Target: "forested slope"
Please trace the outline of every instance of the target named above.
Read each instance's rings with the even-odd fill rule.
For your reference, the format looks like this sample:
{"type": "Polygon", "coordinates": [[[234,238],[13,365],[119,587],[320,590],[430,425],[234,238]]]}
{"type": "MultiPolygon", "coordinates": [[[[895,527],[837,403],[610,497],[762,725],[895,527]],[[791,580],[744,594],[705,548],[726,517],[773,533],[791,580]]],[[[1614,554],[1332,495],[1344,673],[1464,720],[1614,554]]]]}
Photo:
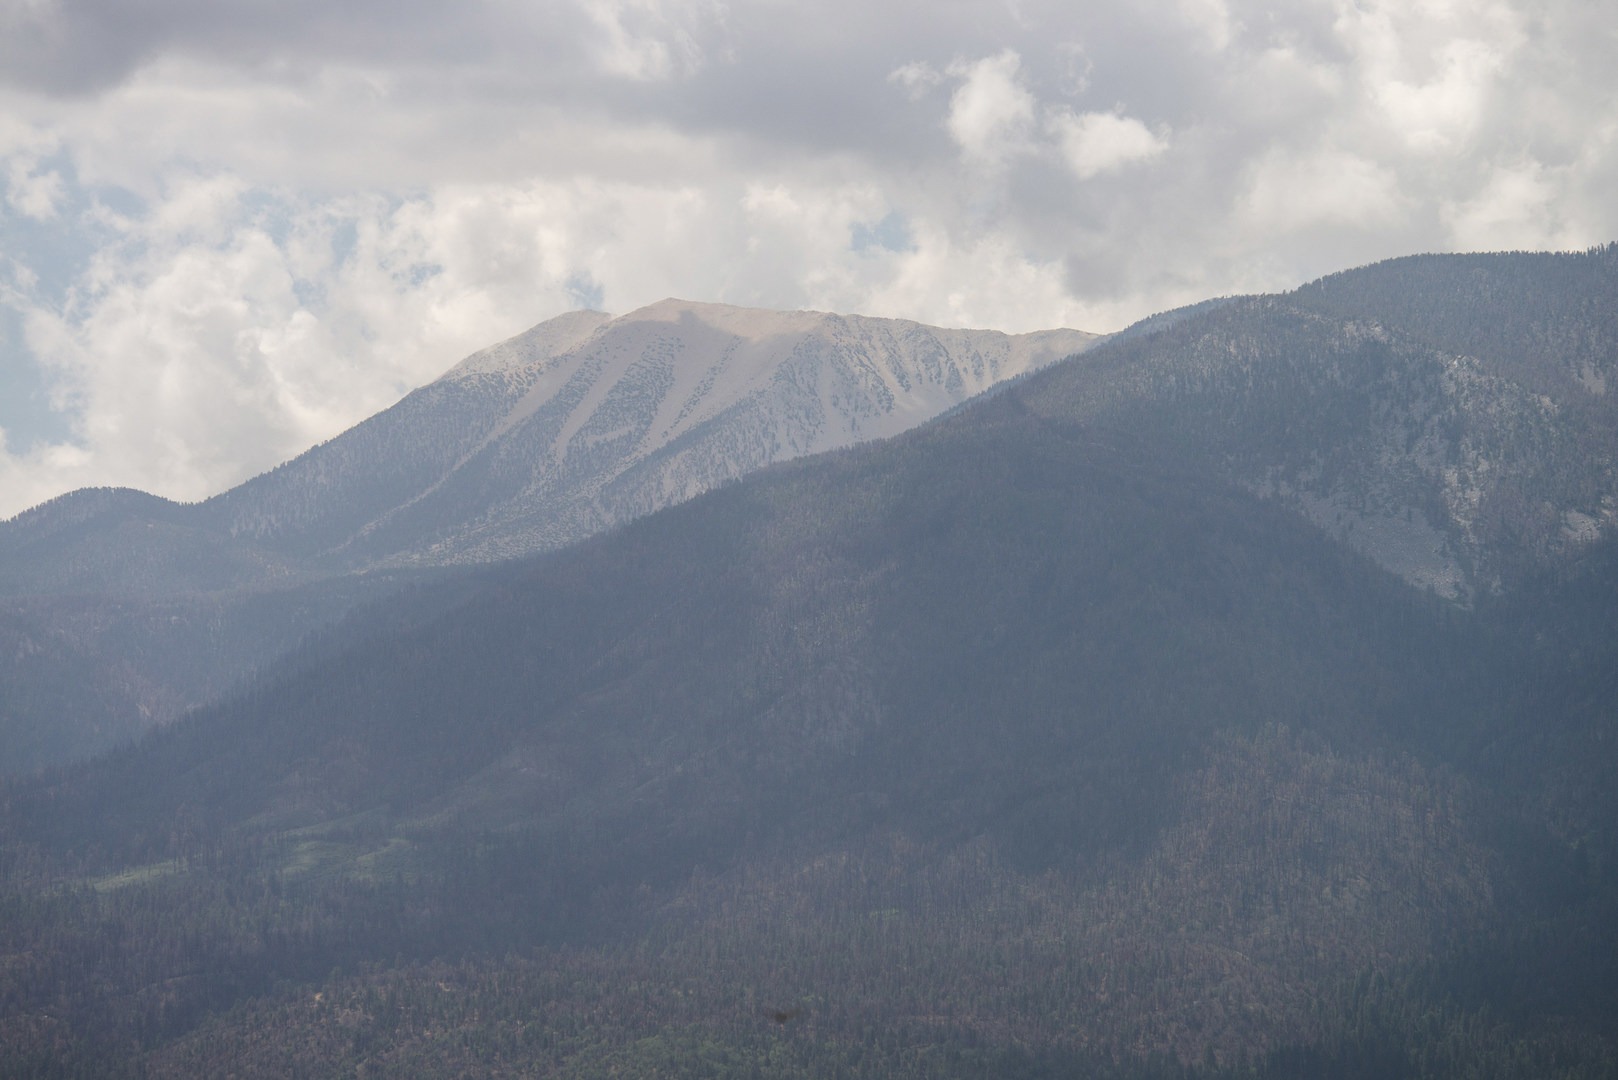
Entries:
{"type": "MultiPolygon", "coordinates": [[[[1498,777],[1473,735],[1525,730],[1501,705],[1525,686],[1510,630],[1413,591],[1280,507],[1117,436],[1039,418],[1010,397],[894,443],[778,471],[558,556],[397,598],[244,696],[107,761],[9,791],[6,816],[12,880],[93,880],[100,890],[25,901],[13,935],[43,969],[34,993],[11,987],[15,1024],[60,995],[86,1061],[120,1031],[184,1073],[227,1053],[274,1073],[290,1060],[410,1062],[412,1068],[607,1069],[613,1061],[698,1068],[709,1048],[743,1072],[786,1052],[805,1075],[839,1061],[976,1075],[1070,1069],[1089,1061],[1261,1064],[1266,1054],[1370,1038],[1376,1055],[1426,1053],[1431,1009],[1470,1056],[1561,1055],[1588,1069],[1610,1052],[1599,1023],[1575,1016],[1560,984],[1515,1020],[1480,1020],[1514,993],[1475,974],[1553,925],[1598,950],[1610,941],[1592,914],[1612,896],[1607,875],[1555,841],[1531,776],[1498,777]],[[508,1027],[496,1002],[508,987],[590,1016],[508,1027]],[[209,1023],[209,1010],[301,982],[306,995],[209,1023]],[[775,1033],[764,1008],[805,1009],[804,1034],[775,1033]],[[430,1036],[446,1022],[466,1027],[466,1043],[430,1036]],[[1365,1008],[1387,1029],[1360,1032],[1365,1008]]],[[[1609,1001],[1612,971],[1597,962],[1588,978],[1609,1001]]]]}
{"type": "Polygon", "coordinates": [[[1478,511],[1517,493],[1568,519],[1605,466],[1521,375],[1427,336],[1274,296],[1215,304],[1129,336],[898,438],[776,467],[561,552],[418,583],[351,614],[244,689],[113,756],[0,787],[0,1029],[11,1074],[256,1075],[382,1071],[427,1075],[1404,1076],[1599,1077],[1618,1073],[1618,846],[1613,789],[1618,646],[1618,542],[1601,522],[1545,544],[1478,511]],[[1409,567],[1355,534],[1422,515],[1457,587],[1415,587],[1409,567]]]}

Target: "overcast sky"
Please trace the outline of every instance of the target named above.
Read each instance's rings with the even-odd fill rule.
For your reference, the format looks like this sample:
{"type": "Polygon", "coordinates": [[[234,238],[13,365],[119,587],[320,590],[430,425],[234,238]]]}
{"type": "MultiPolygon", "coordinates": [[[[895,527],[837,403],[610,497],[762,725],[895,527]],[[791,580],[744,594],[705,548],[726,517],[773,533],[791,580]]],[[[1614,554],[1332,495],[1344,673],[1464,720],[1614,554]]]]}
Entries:
{"type": "Polygon", "coordinates": [[[1415,251],[1583,248],[1618,236],[1618,0],[1009,0],[1005,2],[790,0],[0,0],[0,517],[79,485],[124,484],[189,501],[224,489],[381,409],[474,350],[576,306],[623,312],[668,296],[777,308],[808,307],[1018,331],[1062,325],[1101,332],[1205,296],[1288,288],[1330,271],[1415,251]]]}

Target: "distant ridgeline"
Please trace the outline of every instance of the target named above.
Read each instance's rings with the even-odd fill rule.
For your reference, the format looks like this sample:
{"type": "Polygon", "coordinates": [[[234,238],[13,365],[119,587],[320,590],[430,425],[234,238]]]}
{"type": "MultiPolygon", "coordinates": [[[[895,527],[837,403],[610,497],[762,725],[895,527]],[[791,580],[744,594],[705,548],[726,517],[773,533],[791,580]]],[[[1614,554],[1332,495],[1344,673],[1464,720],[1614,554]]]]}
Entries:
{"type": "Polygon", "coordinates": [[[949,412],[947,383],[971,393],[1012,374],[1018,338],[929,352],[951,332],[817,316],[660,306],[617,321],[583,313],[532,331],[556,357],[623,331],[617,382],[535,374],[497,347],[348,435],[213,502],[181,509],[132,493],[79,493],[5,525],[0,550],[14,597],[0,641],[28,718],[188,682],[171,650],[212,648],[237,681],[197,693],[206,703],[115,753],[4,782],[0,808],[0,1075],[820,1076],[1011,1077],[1614,1077],[1618,1060],[1618,408],[1618,246],[1578,255],[1417,256],[1340,274],[1282,296],[1232,298],[1154,319],[949,412]],[[781,451],[641,482],[630,464],[551,520],[595,535],[521,560],[484,564],[538,520],[536,453],[624,462],[628,416],[653,415],[671,462],[723,457],[689,432],[716,349],[749,374],[734,402],[778,377],[765,354],[804,360],[787,382],[871,442],[836,449],[733,425],[724,445],[781,451]],[[379,421],[512,382],[498,424],[475,435],[446,424],[433,469],[396,461],[365,506],[358,446],[382,460],[412,444],[379,421]],[[898,370],[941,419],[900,431],[898,370]],[[193,553],[167,563],[125,539],[167,529],[193,553]]]}
{"type": "Polygon", "coordinates": [[[77,491],[0,524],[0,671],[13,699],[0,714],[0,774],[97,753],[212,699],[345,612],[436,567],[486,562],[559,548],[775,462],[899,433],[999,383],[1084,350],[1097,336],[1069,329],[1014,335],[811,312],[770,312],[669,300],[616,319],[597,312],[571,312],[472,356],[394,406],[278,468],[200,504],[180,505],[133,490],[77,491]],[[65,699],[60,671],[81,672],[65,699]]]}

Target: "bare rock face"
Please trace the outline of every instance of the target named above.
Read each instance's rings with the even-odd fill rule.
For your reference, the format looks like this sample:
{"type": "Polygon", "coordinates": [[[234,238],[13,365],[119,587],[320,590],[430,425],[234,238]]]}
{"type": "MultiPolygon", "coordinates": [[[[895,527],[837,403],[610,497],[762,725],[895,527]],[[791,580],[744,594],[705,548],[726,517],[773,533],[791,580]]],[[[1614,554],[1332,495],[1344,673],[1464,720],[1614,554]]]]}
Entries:
{"type": "Polygon", "coordinates": [[[770,463],[900,433],[993,386],[1085,349],[1097,336],[1067,329],[1015,336],[988,331],[938,329],[902,321],[808,312],[772,312],[667,300],[616,319],[590,311],[566,314],[472,356],[398,405],[277,470],[213,500],[208,509],[234,535],[353,567],[481,562],[555,548],[697,494],[770,463]]]}

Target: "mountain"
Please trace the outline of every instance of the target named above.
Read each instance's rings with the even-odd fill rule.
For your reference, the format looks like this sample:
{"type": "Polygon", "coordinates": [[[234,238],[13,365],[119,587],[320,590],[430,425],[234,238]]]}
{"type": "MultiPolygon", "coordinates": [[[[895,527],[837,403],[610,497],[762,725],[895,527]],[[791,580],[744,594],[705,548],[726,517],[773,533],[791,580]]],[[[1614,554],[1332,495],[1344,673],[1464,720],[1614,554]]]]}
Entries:
{"type": "Polygon", "coordinates": [[[381,573],[343,577],[273,589],[181,593],[167,598],[85,594],[53,594],[0,600],[0,772],[27,772],[46,764],[71,761],[132,740],[148,729],[233,689],[260,666],[292,650],[310,631],[339,622],[346,612],[428,575],[381,573]]]}
{"type": "Polygon", "coordinates": [[[1464,601],[1574,559],[1618,526],[1618,406],[1607,387],[1618,387],[1618,244],[1581,253],[1410,257],[1335,275],[1281,296],[1236,298],[1124,334],[1080,367],[1066,367],[1025,398],[1036,414],[1138,431],[1178,455],[1214,462],[1223,477],[1286,504],[1412,583],[1464,601]]]}
{"type": "Polygon", "coordinates": [[[0,1026],[18,1073],[107,1071],[121,1061],[147,1075],[397,1072],[415,1075],[1378,1076],[1609,1076],[1618,1057],[1618,711],[1618,531],[1531,531],[1472,508],[1532,495],[1546,523],[1601,505],[1607,398],[1551,395],[1556,360],[1509,345],[1475,357],[1458,329],[1492,318],[1498,341],[1599,340],[1618,286],[1606,248],[1583,255],[1432,257],[1330,279],[1333,312],[1316,292],[1231,300],[1158,321],[896,437],[788,462],[550,554],[416,580],[321,633],[247,687],[114,755],[0,788],[0,1026]],[[1421,510],[1443,562],[1412,565],[1345,515],[1399,521],[1421,510]],[[1492,305],[1494,284],[1544,277],[1607,305],[1492,305]]]}
{"type": "Polygon", "coordinates": [[[1062,329],[1022,335],[926,327],[912,322],[808,312],[773,312],[667,300],[616,319],[597,312],[570,312],[470,357],[396,405],[268,473],[201,503],[183,506],[132,491],[78,491],[19,515],[0,528],[0,588],[10,595],[65,591],[151,595],[245,587],[388,566],[482,562],[553,549],[714,487],[770,463],[899,433],[1005,381],[1086,349],[1097,335],[1062,329]]]}
{"type": "MultiPolygon", "coordinates": [[[[1087,1031],[1108,1056],[1139,1041],[1161,1053],[1244,1052],[1298,1037],[1310,1008],[1343,974],[1398,972],[1393,955],[1424,961],[1508,918],[1494,896],[1517,888],[1475,810],[1476,780],[1449,775],[1448,732],[1488,708],[1495,683],[1470,631],[1278,506],[1157,457],[1150,446],[1036,421],[1005,394],[932,430],[766,473],[555,556],[444,583],[443,614],[400,631],[372,630],[327,642],[229,704],[193,714],[131,752],[11,795],[7,849],[101,882],[156,875],[110,901],[134,925],[144,920],[124,903],[194,912],[198,887],[168,865],[254,866],[220,873],[249,909],[226,905],[224,923],[253,925],[267,872],[295,897],[325,881],[380,882],[379,910],[313,907],[369,955],[454,956],[470,947],[598,949],[629,985],[658,972],[711,998],[705,970],[802,1001],[842,1032],[890,989],[911,1026],[953,969],[965,1031],[990,1032],[1016,1014],[993,1002],[992,971],[1010,961],[1039,1018],[1022,1019],[1038,1044],[1076,1051],[1062,1030],[1087,1031]],[[676,956],[736,937],[740,958],[642,967],[622,952],[655,928],[676,956]],[[1244,956],[1239,973],[1171,976],[1181,963],[1234,941],[1244,956]],[[1131,957],[1148,944],[1165,949],[1160,976],[1131,957]],[[972,930],[981,904],[1013,921],[972,930]],[[1130,1002],[1157,998],[1162,1018],[1147,1021],[1130,1002]],[[1087,1005],[1101,979],[1120,1004],[1087,1005]],[[1217,914],[1226,889],[1254,892],[1217,914]],[[927,973],[915,986],[882,971],[927,973]],[[1066,925],[1084,961],[1059,944],[1066,925]],[[1381,839],[1405,845],[1388,865],[1381,839]],[[754,949],[778,974],[741,959],[754,949]]],[[[375,628],[407,623],[421,597],[404,595],[366,616],[375,628]]],[[[289,942],[256,992],[292,976],[302,947],[289,942]]],[[[318,937],[319,979],[353,949],[318,937]]],[[[114,1023],[85,1004],[84,1031],[114,1023]]],[[[186,995],[219,993],[202,979],[186,995]]]]}
{"type": "Polygon", "coordinates": [[[0,771],[18,771],[91,753],[207,700],[349,609],[346,601],[376,595],[404,577],[376,571],[489,561],[560,547],[784,459],[897,434],[985,390],[1091,346],[1096,335],[1062,329],[1022,335],[932,328],[909,322],[807,312],[770,312],[669,300],[615,319],[595,311],[566,314],[472,356],[391,408],[276,469],[202,503],[183,505],[133,490],[87,490],[70,493],[0,525],[0,628],[10,619],[34,629],[29,641],[58,643],[14,652],[7,692],[0,692],[0,771]],[[89,599],[165,629],[154,638],[123,635],[116,620],[87,620],[81,613],[89,599]],[[98,674],[72,696],[53,700],[63,649],[98,674]],[[302,613],[265,627],[263,610],[302,613]],[[171,632],[171,627],[206,627],[206,635],[171,632]]]}
{"type": "Polygon", "coordinates": [[[591,312],[565,316],[465,360],[441,379],[343,436],[204,505],[232,536],[348,566],[477,562],[553,549],[692,496],[770,463],[900,433],[997,384],[1088,348],[1096,335],[1060,330],[1022,335],[939,329],[902,321],[808,312],[779,313],[669,300],[613,320],[591,312]]]}

